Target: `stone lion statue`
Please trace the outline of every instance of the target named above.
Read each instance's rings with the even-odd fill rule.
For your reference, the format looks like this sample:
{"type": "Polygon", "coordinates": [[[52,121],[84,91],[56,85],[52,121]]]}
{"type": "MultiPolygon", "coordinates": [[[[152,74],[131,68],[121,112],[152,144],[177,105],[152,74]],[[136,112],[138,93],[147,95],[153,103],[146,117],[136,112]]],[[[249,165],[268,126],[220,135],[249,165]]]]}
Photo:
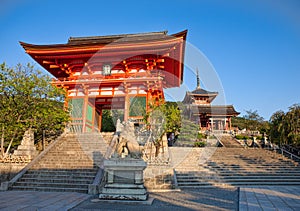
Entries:
{"type": "Polygon", "coordinates": [[[141,152],[141,148],[137,141],[137,139],[134,133],[134,124],[133,122],[129,122],[122,124],[118,118],[117,122],[116,129],[117,134],[119,134],[118,142],[116,146],[116,150],[117,154],[121,157],[125,157],[140,158],[142,153],[141,152]]]}

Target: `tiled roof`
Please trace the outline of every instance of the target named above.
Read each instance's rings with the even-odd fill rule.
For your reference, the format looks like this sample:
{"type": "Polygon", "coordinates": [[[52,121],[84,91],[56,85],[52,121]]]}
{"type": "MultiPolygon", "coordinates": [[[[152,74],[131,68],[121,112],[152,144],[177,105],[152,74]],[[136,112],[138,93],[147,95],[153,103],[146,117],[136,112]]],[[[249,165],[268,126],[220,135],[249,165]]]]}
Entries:
{"type": "Polygon", "coordinates": [[[94,43],[98,43],[105,44],[113,42],[117,40],[122,42],[137,41],[142,41],[147,40],[158,39],[163,38],[167,36],[167,31],[163,31],[159,32],[142,33],[132,34],[122,34],[116,35],[98,36],[78,37],[70,37],[68,40],[68,44],[81,44],[94,43]]]}
{"type": "Polygon", "coordinates": [[[194,99],[193,96],[199,96],[208,98],[208,101],[211,102],[215,99],[214,98],[218,95],[218,92],[212,92],[205,90],[201,88],[198,88],[193,91],[191,92],[186,92],[186,94],[184,98],[183,103],[188,104],[189,104],[193,103],[194,99]]]}
{"type": "Polygon", "coordinates": [[[233,106],[234,105],[226,105],[222,106],[216,105],[193,105],[189,107],[192,113],[193,114],[201,114],[209,116],[219,116],[223,115],[236,116],[240,114],[240,113],[235,110],[233,106]]]}
{"type": "Polygon", "coordinates": [[[218,95],[218,92],[212,92],[205,90],[201,88],[197,88],[199,89],[195,89],[195,90],[191,92],[192,94],[201,95],[208,95],[206,96],[211,95],[218,95]]]}

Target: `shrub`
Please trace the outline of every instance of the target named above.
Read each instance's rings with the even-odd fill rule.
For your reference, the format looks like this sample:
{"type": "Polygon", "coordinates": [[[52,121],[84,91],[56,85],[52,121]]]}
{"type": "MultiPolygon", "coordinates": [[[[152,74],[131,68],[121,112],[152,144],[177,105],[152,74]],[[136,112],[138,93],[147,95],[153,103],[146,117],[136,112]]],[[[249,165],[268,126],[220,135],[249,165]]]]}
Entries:
{"type": "Polygon", "coordinates": [[[206,139],[207,136],[206,135],[202,133],[198,133],[197,135],[197,139],[206,139]]]}
{"type": "Polygon", "coordinates": [[[263,140],[263,137],[261,136],[256,136],[256,139],[261,140],[263,140]]]}
{"type": "Polygon", "coordinates": [[[197,141],[195,142],[194,143],[194,147],[205,147],[206,146],[206,142],[201,141],[197,141]]]}

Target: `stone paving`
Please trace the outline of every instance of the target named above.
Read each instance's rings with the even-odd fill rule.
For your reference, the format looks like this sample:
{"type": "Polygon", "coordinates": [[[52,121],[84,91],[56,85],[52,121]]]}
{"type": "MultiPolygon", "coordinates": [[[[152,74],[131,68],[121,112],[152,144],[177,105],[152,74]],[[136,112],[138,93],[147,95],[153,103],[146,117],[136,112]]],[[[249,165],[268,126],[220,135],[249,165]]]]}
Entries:
{"type": "Polygon", "coordinates": [[[144,210],[142,211],[155,210],[206,210],[213,210],[217,211],[226,210],[238,210],[238,188],[208,188],[200,189],[196,188],[194,189],[185,189],[180,191],[164,192],[160,192],[150,193],[150,197],[154,198],[152,205],[136,204],[112,203],[102,202],[98,202],[94,203],[89,200],[87,200],[71,210],[76,211],[82,211],[87,210],[91,211],[102,210],[124,210],[137,211],[144,210]]]}
{"type": "Polygon", "coordinates": [[[6,211],[26,210],[31,211],[36,210],[45,211],[64,210],[68,210],[74,207],[80,203],[92,197],[86,194],[75,193],[67,192],[45,192],[23,191],[6,191],[4,192],[0,192],[0,210],[6,211]]]}
{"type": "Polygon", "coordinates": [[[240,188],[240,193],[237,188],[200,188],[182,189],[181,191],[161,192],[156,192],[150,193],[150,197],[154,198],[152,205],[138,204],[111,203],[105,202],[92,202],[92,197],[86,194],[63,192],[43,192],[21,191],[10,191],[0,192],[0,210],[52,210],[73,210],[77,211],[90,210],[154,210],[214,210],[218,211],[223,210],[245,210],[249,211],[266,210],[282,210],[286,211],[293,210],[300,210],[300,186],[246,186],[240,188]]]}
{"type": "Polygon", "coordinates": [[[260,210],[266,211],[269,210],[283,210],[285,211],[300,210],[300,186],[255,186],[251,187],[241,187],[240,189],[239,210],[259,211],[260,210]]]}

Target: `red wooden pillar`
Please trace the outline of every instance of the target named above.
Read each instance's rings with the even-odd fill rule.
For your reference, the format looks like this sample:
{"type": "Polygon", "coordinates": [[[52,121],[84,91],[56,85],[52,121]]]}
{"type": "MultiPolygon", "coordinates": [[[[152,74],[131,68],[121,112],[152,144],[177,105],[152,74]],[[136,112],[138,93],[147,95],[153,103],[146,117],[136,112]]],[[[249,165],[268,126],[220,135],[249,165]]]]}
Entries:
{"type": "Polygon", "coordinates": [[[124,121],[127,122],[129,117],[129,111],[130,103],[130,99],[128,94],[126,91],[125,97],[124,104],[125,102],[124,109],[124,121]]]}
{"type": "Polygon", "coordinates": [[[99,130],[101,133],[102,125],[102,118],[103,110],[101,105],[101,108],[99,112],[99,120],[98,124],[99,130]]]}
{"type": "Polygon", "coordinates": [[[82,120],[83,122],[82,127],[82,131],[80,132],[86,132],[86,125],[87,117],[86,119],[87,111],[88,101],[88,97],[89,96],[85,95],[83,105],[82,120]]]}

